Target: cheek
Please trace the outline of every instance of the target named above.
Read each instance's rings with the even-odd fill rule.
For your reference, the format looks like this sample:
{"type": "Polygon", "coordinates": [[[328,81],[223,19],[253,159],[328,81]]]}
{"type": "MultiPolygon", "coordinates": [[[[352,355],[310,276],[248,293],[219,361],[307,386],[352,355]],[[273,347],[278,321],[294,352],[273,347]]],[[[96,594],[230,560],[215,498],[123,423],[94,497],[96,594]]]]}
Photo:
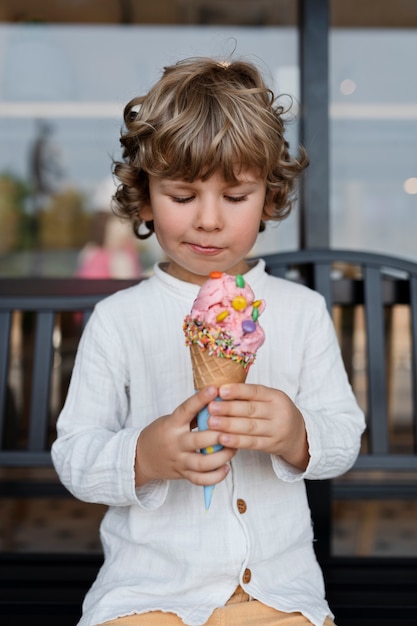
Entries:
{"type": "Polygon", "coordinates": [[[233,230],[236,240],[246,244],[250,241],[254,243],[258,236],[260,224],[262,219],[262,211],[251,211],[247,214],[242,214],[236,215],[229,223],[229,227],[233,230]]]}
{"type": "Polygon", "coordinates": [[[249,227],[244,225],[238,220],[233,228],[233,236],[235,243],[235,250],[250,250],[256,242],[259,232],[259,225],[249,227]]]}
{"type": "Polygon", "coordinates": [[[162,223],[154,220],[154,225],[155,233],[157,237],[160,242],[167,241],[171,240],[176,238],[178,225],[173,221],[172,222],[165,220],[162,223]]]}
{"type": "Polygon", "coordinates": [[[181,212],[173,210],[170,206],[164,205],[166,206],[158,206],[153,212],[153,216],[156,233],[157,232],[168,234],[173,234],[180,231],[182,225],[181,212]]]}

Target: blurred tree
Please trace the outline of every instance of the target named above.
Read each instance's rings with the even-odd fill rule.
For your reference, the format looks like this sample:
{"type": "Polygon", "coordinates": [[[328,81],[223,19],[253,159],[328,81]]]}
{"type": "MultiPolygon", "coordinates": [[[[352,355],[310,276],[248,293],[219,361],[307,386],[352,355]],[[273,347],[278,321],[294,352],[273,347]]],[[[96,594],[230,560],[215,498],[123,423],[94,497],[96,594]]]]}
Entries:
{"type": "Polygon", "coordinates": [[[0,175],[0,254],[7,253],[19,248],[25,248],[29,244],[28,239],[27,217],[25,213],[25,203],[29,195],[29,189],[26,183],[10,173],[5,172],[0,175]]]}
{"type": "Polygon", "coordinates": [[[85,210],[85,201],[83,195],[75,189],[70,188],[56,193],[52,196],[48,207],[40,211],[39,217],[40,223],[39,235],[41,248],[50,250],[75,249],[83,247],[89,239],[91,224],[91,215],[85,210]]]}

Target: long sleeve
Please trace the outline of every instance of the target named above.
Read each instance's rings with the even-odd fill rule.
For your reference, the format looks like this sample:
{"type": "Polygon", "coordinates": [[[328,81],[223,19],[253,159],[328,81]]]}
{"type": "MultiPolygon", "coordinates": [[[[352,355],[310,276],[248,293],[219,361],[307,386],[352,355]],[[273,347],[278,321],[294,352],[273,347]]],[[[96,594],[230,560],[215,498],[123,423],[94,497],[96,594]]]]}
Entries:
{"type": "Polygon", "coordinates": [[[80,342],[66,402],[57,425],[58,437],[52,448],[53,461],[63,483],[80,500],[119,506],[137,504],[151,509],[163,501],[168,487],[167,483],[155,481],[139,490],[135,489],[134,467],[137,441],[141,428],[132,426],[130,406],[130,378],[123,336],[116,335],[117,325],[111,324],[98,307],[91,317],[80,342]]]}
{"type": "Polygon", "coordinates": [[[301,472],[289,466],[280,459],[274,459],[273,463],[278,475],[287,480],[298,480],[302,478],[317,479],[331,478],[340,475],[350,469],[359,452],[361,436],[365,426],[363,413],[358,406],[347,377],[333,323],[327,311],[324,300],[316,294],[309,294],[312,301],[310,305],[310,319],[306,331],[303,354],[299,366],[297,390],[293,394],[293,400],[303,415],[306,427],[310,456],[310,462],[305,472],[301,472]],[[311,306],[315,299],[315,309],[311,306]]]}
{"type": "Polygon", "coordinates": [[[138,434],[137,430],[130,428],[122,428],[126,419],[128,408],[128,398],[125,391],[128,381],[123,365],[114,361],[120,353],[115,344],[115,337],[108,334],[102,326],[99,315],[95,312],[91,318],[80,342],[65,406],[58,421],[58,437],[52,448],[52,458],[62,481],[69,490],[82,500],[102,502],[106,504],[128,505],[136,498],[132,486],[133,467],[136,441],[138,434]]]}

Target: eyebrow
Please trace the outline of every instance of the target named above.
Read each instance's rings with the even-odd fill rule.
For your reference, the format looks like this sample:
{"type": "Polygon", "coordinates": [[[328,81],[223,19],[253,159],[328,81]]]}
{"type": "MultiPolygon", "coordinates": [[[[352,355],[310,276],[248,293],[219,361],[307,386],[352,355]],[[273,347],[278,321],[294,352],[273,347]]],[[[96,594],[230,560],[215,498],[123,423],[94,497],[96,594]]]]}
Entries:
{"type": "Polygon", "coordinates": [[[167,179],[169,180],[161,180],[159,181],[159,185],[162,190],[169,189],[173,187],[177,188],[175,189],[188,188],[193,183],[181,180],[171,180],[167,179]]]}
{"type": "MultiPolygon", "coordinates": [[[[193,187],[194,182],[198,181],[192,181],[188,182],[183,180],[167,179],[169,180],[161,180],[159,183],[161,191],[174,189],[179,190],[188,190],[193,187]]],[[[235,181],[225,182],[225,189],[231,189],[235,188],[239,186],[248,186],[253,187],[257,185],[259,181],[256,179],[238,179],[235,181]]]]}

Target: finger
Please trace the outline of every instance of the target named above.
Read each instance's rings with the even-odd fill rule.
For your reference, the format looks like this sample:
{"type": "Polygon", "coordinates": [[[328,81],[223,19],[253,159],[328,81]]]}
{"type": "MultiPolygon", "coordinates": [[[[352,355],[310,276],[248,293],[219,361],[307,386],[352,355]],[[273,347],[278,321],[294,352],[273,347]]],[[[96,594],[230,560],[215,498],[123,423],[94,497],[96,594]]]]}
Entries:
{"type": "Polygon", "coordinates": [[[187,480],[198,486],[203,486],[214,485],[220,483],[227,476],[230,471],[230,467],[228,465],[224,465],[219,468],[204,473],[198,472],[194,472],[190,471],[186,476],[187,480]]]}
{"type": "Polygon", "coordinates": [[[258,450],[265,451],[269,451],[271,444],[271,440],[269,436],[259,435],[249,435],[228,433],[224,433],[219,436],[219,441],[225,448],[258,450]]]}
{"type": "Polygon", "coordinates": [[[187,399],[180,405],[177,408],[174,412],[174,418],[179,425],[192,423],[199,411],[200,411],[211,401],[218,395],[218,389],[213,386],[209,386],[202,389],[187,399]]]}
{"type": "Polygon", "coordinates": [[[189,456],[188,466],[185,477],[193,483],[201,485],[208,485],[215,484],[224,478],[230,468],[228,464],[236,454],[236,450],[228,449],[225,448],[219,452],[215,452],[209,455],[198,453],[189,456]]]}
{"type": "Polygon", "coordinates": [[[237,400],[230,400],[232,401],[210,402],[208,406],[208,411],[210,415],[209,424],[213,428],[213,417],[238,417],[260,419],[267,418],[270,412],[270,407],[269,403],[249,400],[245,401],[237,400]]]}
{"type": "Polygon", "coordinates": [[[242,418],[222,418],[218,427],[220,432],[218,436],[218,443],[228,448],[239,449],[243,448],[248,449],[264,450],[270,449],[276,439],[276,433],[274,433],[269,420],[242,418]]]}
{"type": "Polygon", "coordinates": [[[229,448],[223,448],[219,451],[210,453],[211,454],[205,454],[198,452],[190,456],[188,463],[188,469],[196,472],[205,473],[213,471],[230,462],[236,453],[236,450],[229,448]]]}
{"type": "Polygon", "coordinates": [[[215,448],[219,443],[219,438],[220,432],[215,430],[208,429],[203,431],[195,431],[191,433],[186,444],[186,450],[192,452],[215,448]]]}
{"type": "Polygon", "coordinates": [[[236,399],[237,400],[249,400],[266,401],[270,399],[272,390],[269,388],[262,385],[241,383],[234,383],[232,384],[228,384],[222,385],[219,389],[219,397],[224,400],[236,399]]]}

